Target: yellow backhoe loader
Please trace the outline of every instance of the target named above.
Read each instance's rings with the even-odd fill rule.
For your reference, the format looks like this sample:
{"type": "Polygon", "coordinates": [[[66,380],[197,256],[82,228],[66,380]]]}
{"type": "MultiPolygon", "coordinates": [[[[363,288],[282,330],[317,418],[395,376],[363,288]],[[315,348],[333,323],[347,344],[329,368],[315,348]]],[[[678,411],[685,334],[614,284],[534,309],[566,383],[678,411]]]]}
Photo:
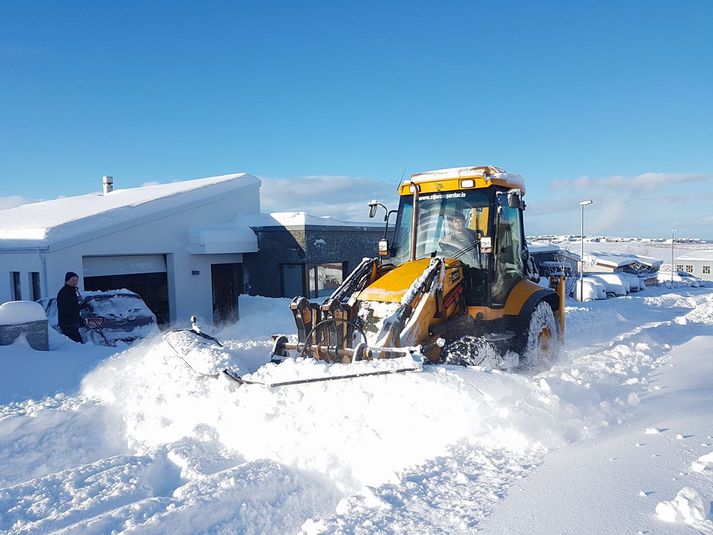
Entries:
{"type": "MultiPolygon", "coordinates": [[[[415,174],[400,184],[398,210],[386,211],[384,239],[379,242],[379,257],[365,259],[321,305],[297,296],[290,305],[297,325],[298,342],[290,342],[286,336],[275,337],[274,354],[279,358],[302,355],[330,362],[349,363],[362,360],[402,357],[409,348],[417,348],[432,363],[478,364],[482,359],[483,347],[490,348],[505,361],[514,356],[515,365],[531,365],[556,353],[564,334],[564,284],[562,278],[552,280],[547,288],[541,285],[526,245],[523,220],[525,186],[521,177],[493,166],[445,169],[415,174]],[[395,227],[389,232],[389,221],[395,212],[395,227]]],[[[369,204],[371,218],[383,204],[372,200],[369,204]]]]}

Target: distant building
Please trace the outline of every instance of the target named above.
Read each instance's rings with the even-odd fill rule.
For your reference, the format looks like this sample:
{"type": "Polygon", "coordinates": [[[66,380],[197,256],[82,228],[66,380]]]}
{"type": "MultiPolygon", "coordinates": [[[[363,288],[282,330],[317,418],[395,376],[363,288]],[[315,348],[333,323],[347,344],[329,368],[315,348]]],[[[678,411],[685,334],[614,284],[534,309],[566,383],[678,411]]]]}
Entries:
{"type": "Polygon", "coordinates": [[[375,256],[381,231],[377,228],[291,213],[267,215],[260,213],[260,179],[248,174],[235,174],[127,189],[120,189],[23,205],[0,211],[0,302],[54,297],[63,284],[65,272],[73,271],[79,274],[81,291],[127,288],[139,294],[156,315],[160,324],[185,323],[191,315],[197,315],[202,321],[220,323],[237,319],[238,296],[247,289],[250,293],[272,296],[306,294],[321,295],[340,281],[346,272],[365,256],[375,256]]]}
{"type": "Polygon", "coordinates": [[[689,273],[701,279],[709,281],[713,281],[713,249],[707,249],[705,250],[694,250],[675,258],[676,271],[689,273]]]}
{"type": "Polygon", "coordinates": [[[585,260],[590,264],[586,266],[586,271],[595,272],[623,272],[635,274],[648,285],[653,285],[658,284],[657,277],[658,273],[663,261],[659,259],[628,253],[606,252],[592,251],[585,260]]]}
{"type": "Polygon", "coordinates": [[[568,277],[575,276],[578,272],[579,255],[552,243],[528,243],[528,249],[536,265],[541,276],[546,277],[553,273],[563,273],[568,277]]]}
{"type": "Polygon", "coordinates": [[[245,256],[245,267],[250,272],[248,293],[273,297],[291,297],[303,295],[309,298],[327,297],[361,261],[365,257],[373,257],[378,254],[377,245],[383,234],[383,223],[370,224],[339,221],[332,218],[321,218],[309,216],[303,212],[263,214],[260,218],[251,218],[250,226],[258,237],[258,252],[245,256]]]}

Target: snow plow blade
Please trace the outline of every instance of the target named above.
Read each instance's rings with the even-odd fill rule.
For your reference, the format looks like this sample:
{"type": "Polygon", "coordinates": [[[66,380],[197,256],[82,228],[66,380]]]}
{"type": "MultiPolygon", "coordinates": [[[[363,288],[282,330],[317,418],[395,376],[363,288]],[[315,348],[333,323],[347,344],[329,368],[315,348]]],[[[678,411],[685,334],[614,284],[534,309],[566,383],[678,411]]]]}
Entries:
{"type": "Polygon", "coordinates": [[[387,375],[409,372],[419,372],[423,369],[420,367],[399,368],[391,370],[380,370],[358,373],[333,376],[317,377],[285,381],[271,382],[264,382],[247,380],[228,369],[224,369],[223,373],[228,377],[241,385],[262,385],[270,388],[314,383],[321,382],[362,378],[370,376],[387,375]]]}
{"type": "MultiPolygon", "coordinates": [[[[358,369],[366,363],[349,365],[350,372],[346,373],[309,377],[285,378],[284,372],[275,380],[263,379],[266,372],[262,370],[272,365],[278,365],[287,360],[287,350],[304,351],[304,344],[290,344],[286,336],[275,337],[271,362],[267,363],[254,372],[241,375],[234,369],[216,367],[215,356],[220,353],[223,346],[216,338],[206,333],[198,326],[195,317],[191,317],[192,324],[191,328],[173,330],[163,334],[162,339],[185,364],[196,374],[203,377],[217,378],[224,376],[241,385],[259,385],[267,387],[277,387],[366,377],[372,375],[388,375],[400,373],[422,371],[421,361],[410,357],[421,352],[421,347],[371,348],[361,344],[355,348],[341,349],[323,346],[314,346],[311,350],[323,354],[328,352],[348,358],[346,362],[367,361],[376,358],[384,365],[393,367],[370,369],[358,369]],[[396,367],[399,363],[394,359],[405,358],[409,361],[402,366],[396,367]],[[255,379],[250,377],[256,375],[255,379]]],[[[346,365],[339,363],[330,363],[325,370],[334,370],[333,366],[341,367],[346,365]]]]}
{"type": "MultiPolygon", "coordinates": [[[[420,356],[429,347],[399,347],[381,348],[369,347],[364,344],[360,344],[354,348],[341,348],[316,344],[305,347],[305,343],[290,343],[285,335],[275,337],[273,352],[271,361],[275,364],[280,364],[291,358],[288,351],[297,351],[302,358],[307,350],[312,355],[330,356],[329,361],[325,358],[315,360],[323,360],[330,370],[335,366],[345,370],[352,370],[373,360],[375,365],[393,363],[399,358],[419,356],[416,360],[409,358],[406,366],[383,369],[364,369],[347,373],[332,375],[273,381],[267,380],[252,380],[248,374],[241,376],[229,369],[224,369],[223,373],[228,377],[241,385],[260,385],[268,387],[281,387],[330,381],[354,379],[372,376],[381,376],[412,372],[419,372],[423,370],[422,363],[420,356]]],[[[433,346],[442,346],[445,340],[439,339],[433,346]]]]}

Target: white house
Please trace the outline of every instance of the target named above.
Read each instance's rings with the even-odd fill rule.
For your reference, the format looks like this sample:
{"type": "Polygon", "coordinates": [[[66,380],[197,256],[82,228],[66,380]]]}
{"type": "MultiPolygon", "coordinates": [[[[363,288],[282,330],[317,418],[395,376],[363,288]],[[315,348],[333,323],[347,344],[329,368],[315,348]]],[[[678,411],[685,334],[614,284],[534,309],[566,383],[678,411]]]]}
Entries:
{"type": "Polygon", "coordinates": [[[676,267],[676,271],[689,273],[703,280],[713,281],[713,270],[711,269],[713,265],[713,250],[708,249],[702,250],[692,250],[683,255],[676,257],[675,261],[676,267]]]}
{"type": "Polygon", "coordinates": [[[81,291],[130,287],[142,295],[161,323],[183,323],[194,313],[204,321],[230,320],[237,313],[237,297],[243,286],[242,262],[244,253],[257,252],[257,235],[248,227],[235,229],[228,235],[218,230],[212,231],[205,226],[233,221],[241,214],[258,214],[260,210],[260,180],[249,174],[233,174],[215,177],[116,190],[106,187],[104,193],[95,193],[28,204],[0,211],[0,303],[12,300],[34,300],[44,297],[54,297],[63,284],[66,271],[78,272],[81,291]]]}

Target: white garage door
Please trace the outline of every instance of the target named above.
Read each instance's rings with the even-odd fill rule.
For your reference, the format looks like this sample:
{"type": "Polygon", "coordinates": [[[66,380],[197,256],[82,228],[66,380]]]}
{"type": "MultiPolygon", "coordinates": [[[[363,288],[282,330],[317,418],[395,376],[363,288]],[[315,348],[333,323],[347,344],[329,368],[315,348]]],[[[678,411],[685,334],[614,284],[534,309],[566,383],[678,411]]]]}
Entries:
{"type": "Polygon", "coordinates": [[[116,275],[150,273],[159,273],[166,272],[166,262],[165,255],[125,255],[123,256],[107,256],[83,257],[83,277],[90,277],[116,275]]]}

